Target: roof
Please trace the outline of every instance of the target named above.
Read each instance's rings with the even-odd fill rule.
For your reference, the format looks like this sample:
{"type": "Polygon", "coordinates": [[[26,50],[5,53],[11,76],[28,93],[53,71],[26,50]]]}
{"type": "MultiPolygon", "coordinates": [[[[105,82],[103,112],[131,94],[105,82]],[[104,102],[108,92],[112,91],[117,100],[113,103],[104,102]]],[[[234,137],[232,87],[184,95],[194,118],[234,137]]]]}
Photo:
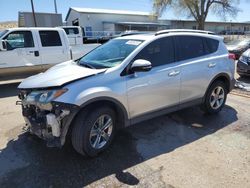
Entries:
{"type": "MultiPolygon", "coordinates": [[[[205,23],[210,23],[225,24],[248,24],[249,26],[250,22],[230,22],[216,21],[205,21],[205,23]]],[[[176,22],[197,22],[194,20],[167,20],[161,19],[161,21],[165,21],[176,22]]]]}
{"type": "Polygon", "coordinates": [[[156,22],[115,22],[115,24],[126,25],[145,25],[160,26],[168,26],[168,24],[164,24],[156,22]]]}
{"type": "Polygon", "coordinates": [[[140,40],[146,40],[154,38],[157,38],[163,36],[175,36],[182,35],[197,36],[206,37],[215,39],[219,40],[223,40],[223,37],[217,35],[209,34],[207,34],[211,32],[207,31],[187,30],[180,29],[176,29],[174,30],[162,30],[155,33],[142,34],[138,34],[125,36],[118,37],[118,39],[123,39],[140,40]]]}
{"type": "Polygon", "coordinates": [[[70,8],[66,16],[65,20],[67,20],[69,15],[71,11],[72,10],[73,10],[80,13],[88,13],[105,14],[112,14],[129,15],[133,15],[144,16],[148,16],[153,15],[148,12],[133,11],[121,10],[104,9],[85,8],[74,7],[70,7],[70,8]]]}
{"type": "MultiPolygon", "coordinates": [[[[61,16],[63,14],[59,13],[55,13],[45,12],[35,12],[35,14],[40,14],[53,15],[57,15],[61,16]]],[[[22,14],[34,14],[32,12],[24,11],[20,11],[17,13],[22,14]]]]}
{"type": "Polygon", "coordinates": [[[24,31],[39,30],[44,30],[48,31],[52,30],[50,31],[54,30],[52,31],[57,30],[62,30],[62,28],[58,27],[19,27],[15,28],[9,28],[5,30],[14,31],[12,30],[17,31],[21,31],[19,30],[24,31]]]}

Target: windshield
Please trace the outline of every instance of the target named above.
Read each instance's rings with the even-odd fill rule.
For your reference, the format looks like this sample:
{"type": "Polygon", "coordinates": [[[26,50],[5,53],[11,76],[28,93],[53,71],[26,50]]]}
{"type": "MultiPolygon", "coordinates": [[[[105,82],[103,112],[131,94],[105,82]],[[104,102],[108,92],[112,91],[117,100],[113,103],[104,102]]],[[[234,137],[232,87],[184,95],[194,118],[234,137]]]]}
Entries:
{"type": "Polygon", "coordinates": [[[2,30],[4,31],[0,31],[0,37],[1,39],[3,35],[9,31],[7,30],[2,30]]]}
{"type": "Polygon", "coordinates": [[[79,64],[83,66],[86,66],[98,69],[105,68],[110,68],[115,66],[121,64],[124,59],[133,51],[144,41],[141,40],[117,39],[113,39],[97,48],[86,55],[79,60],[79,64]]]}

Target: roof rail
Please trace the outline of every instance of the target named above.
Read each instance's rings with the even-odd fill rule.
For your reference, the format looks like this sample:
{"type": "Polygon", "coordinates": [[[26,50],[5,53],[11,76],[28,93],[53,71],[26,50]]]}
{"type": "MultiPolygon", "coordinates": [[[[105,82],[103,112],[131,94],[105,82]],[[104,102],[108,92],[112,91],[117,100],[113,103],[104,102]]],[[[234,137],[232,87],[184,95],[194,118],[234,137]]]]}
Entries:
{"type": "Polygon", "coordinates": [[[162,30],[155,33],[155,36],[163,34],[173,33],[182,32],[198,33],[208,34],[215,35],[215,33],[210,31],[199,30],[185,29],[171,29],[167,30],[162,30]]]}
{"type": "Polygon", "coordinates": [[[127,33],[123,33],[120,35],[121,37],[125,36],[136,35],[145,34],[149,34],[149,32],[129,32],[127,33]]]}

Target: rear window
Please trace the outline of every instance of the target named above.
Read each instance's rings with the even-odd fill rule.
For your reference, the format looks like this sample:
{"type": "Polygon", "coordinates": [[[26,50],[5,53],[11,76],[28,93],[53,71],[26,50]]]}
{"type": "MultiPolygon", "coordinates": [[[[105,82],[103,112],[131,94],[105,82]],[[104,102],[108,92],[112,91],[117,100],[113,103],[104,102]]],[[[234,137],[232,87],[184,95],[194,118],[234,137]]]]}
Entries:
{"type": "Polygon", "coordinates": [[[206,54],[208,54],[213,53],[217,51],[219,45],[219,41],[217,40],[212,39],[208,38],[206,38],[204,39],[205,43],[204,45],[206,54]]]}
{"type": "Polygon", "coordinates": [[[183,60],[190,59],[213,53],[217,51],[219,43],[219,41],[212,39],[203,37],[193,36],[176,36],[176,40],[177,52],[178,60],[183,60]]]}
{"type": "Polygon", "coordinates": [[[205,55],[203,44],[203,39],[202,37],[190,36],[177,36],[176,38],[177,52],[178,56],[178,60],[182,60],[194,58],[204,55],[205,55]]]}
{"type": "Polygon", "coordinates": [[[79,32],[78,28],[63,28],[65,31],[67,35],[79,34],[79,32]]]}
{"type": "Polygon", "coordinates": [[[40,39],[41,37],[41,42],[43,47],[59,46],[62,46],[61,40],[58,32],[56,31],[39,31],[40,39]]]}

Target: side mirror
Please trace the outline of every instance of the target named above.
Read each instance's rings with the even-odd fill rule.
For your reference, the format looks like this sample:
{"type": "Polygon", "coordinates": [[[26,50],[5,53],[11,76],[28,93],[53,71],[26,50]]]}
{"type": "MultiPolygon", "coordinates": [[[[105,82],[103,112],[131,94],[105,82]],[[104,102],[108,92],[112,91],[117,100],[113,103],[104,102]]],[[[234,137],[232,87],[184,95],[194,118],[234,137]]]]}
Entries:
{"type": "Polygon", "coordinates": [[[146,72],[151,70],[152,68],[151,62],[146,60],[141,59],[137,59],[139,60],[135,60],[132,64],[131,69],[132,72],[146,72]]]}
{"type": "Polygon", "coordinates": [[[0,51],[6,51],[7,49],[7,44],[5,40],[0,40],[0,51]]]}

